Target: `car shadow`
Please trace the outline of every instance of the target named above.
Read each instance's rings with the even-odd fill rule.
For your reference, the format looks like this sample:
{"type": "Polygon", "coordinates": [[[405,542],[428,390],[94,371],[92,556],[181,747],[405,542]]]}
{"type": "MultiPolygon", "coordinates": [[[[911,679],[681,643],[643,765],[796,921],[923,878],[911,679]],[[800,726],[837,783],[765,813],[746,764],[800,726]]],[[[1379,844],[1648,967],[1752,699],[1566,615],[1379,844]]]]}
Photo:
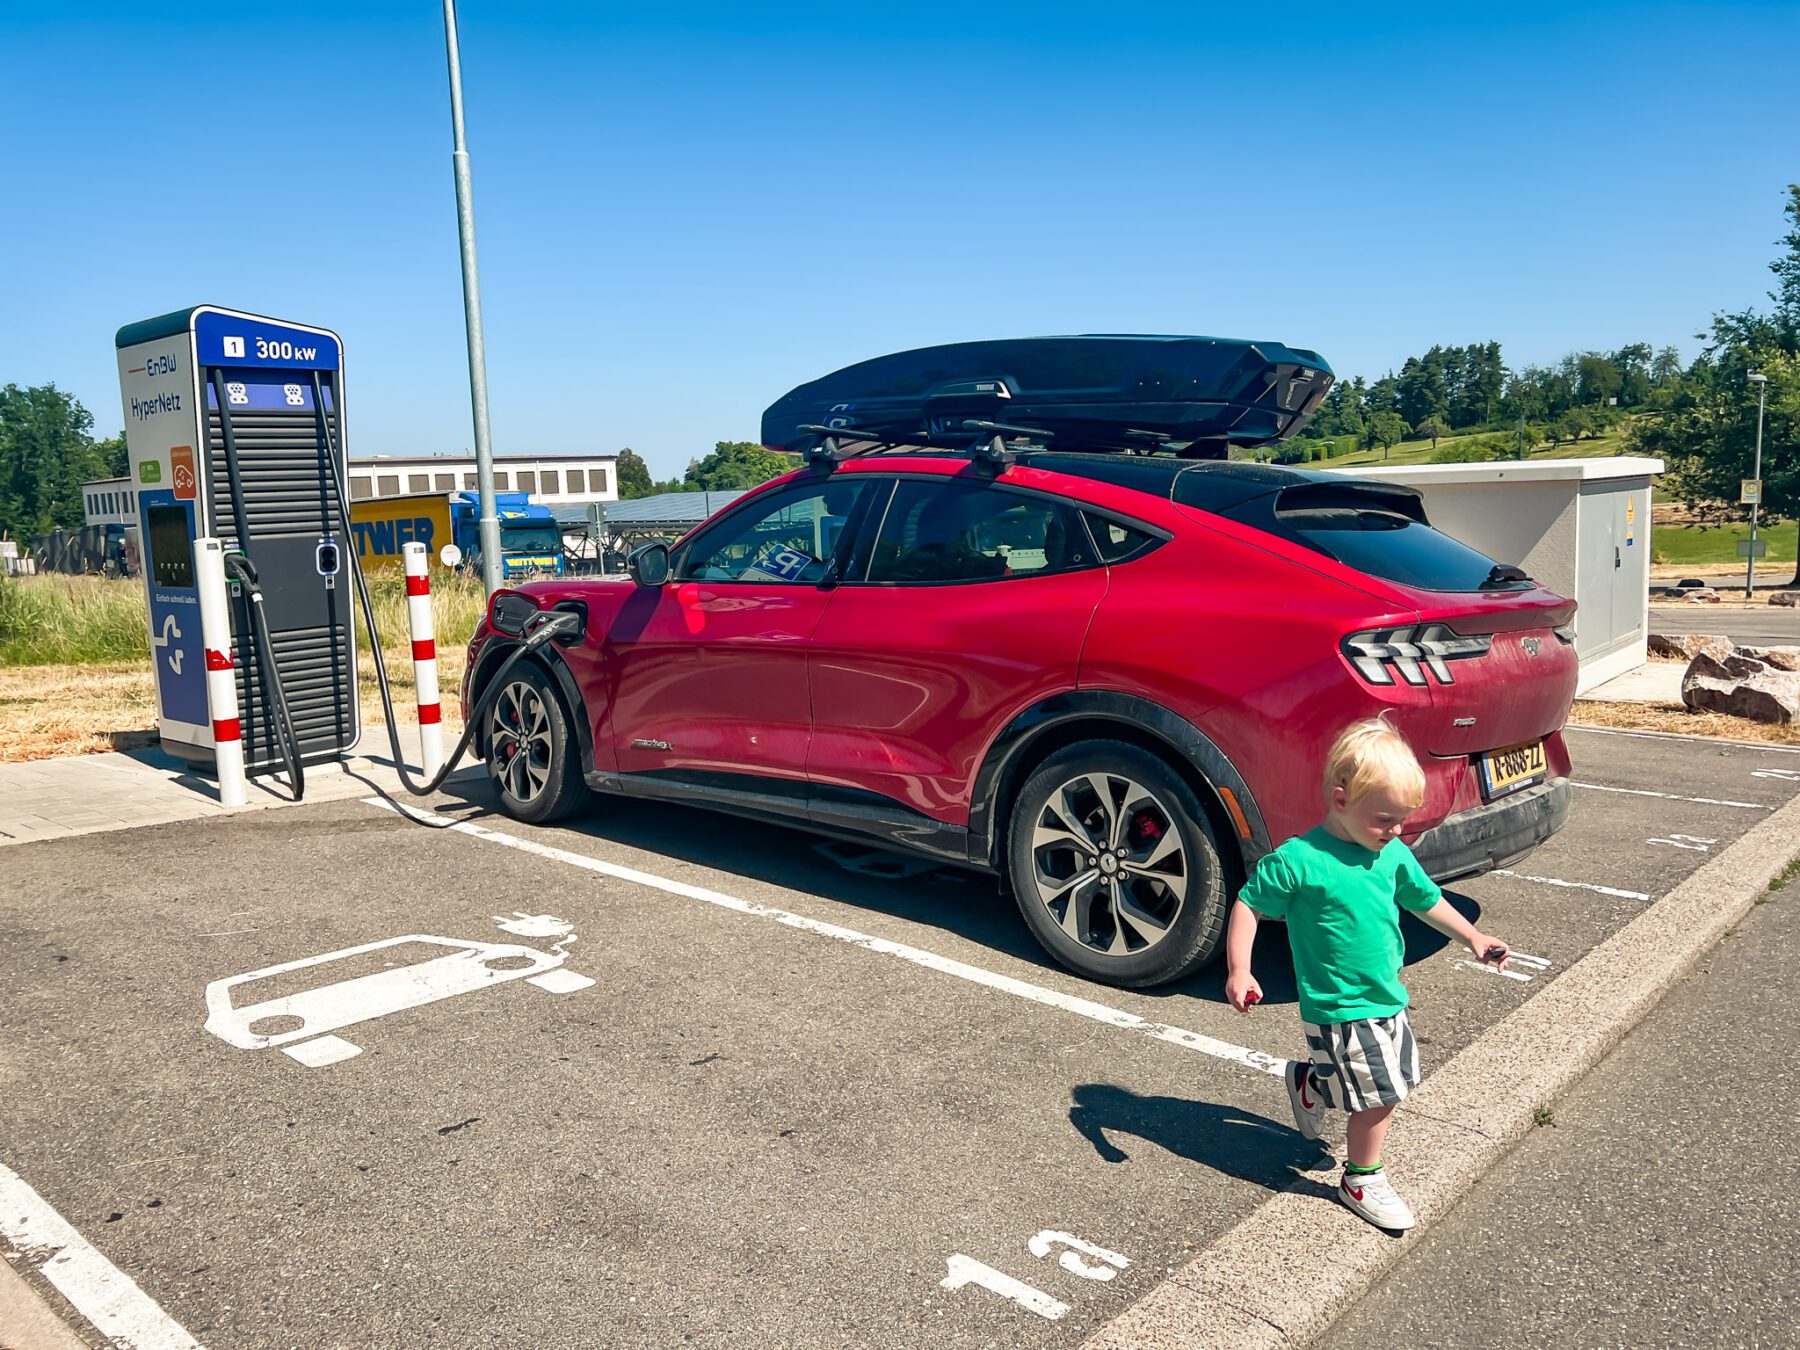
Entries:
{"type": "Polygon", "coordinates": [[[1068,1120],[1106,1163],[1124,1163],[1132,1156],[1117,1138],[1129,1136],[1209,1168],[1274,1191],[1315,1188],[1320,1195],[1329,1195],[1330,1189],[1305,1174],[1332,1164],[1328,1150],[1318,1142],[1307,1140],[1292,1127],[1219,1103],[1169,1096],[1145,1096],[1113,1083],[1087,1083],[1074,1087],[1068,1120]]]}
{"type": "MultiPolygon", "coordinates": [[[[921,857],[833,839],[807,829],[676,804],[601,796],[584,813],[559,823],[555,829],[807,893],[944,931],[1045,970],[1077,978],[1048,955],[1027,929],[1011,896],[994,876],[921,857]]],[[[1260,925],[1252,959],[1267,1007],[1296,1004],[1298,995],[1284,925],[1266,921],[1260,925]]],[[[486,776],[459,776],[443,786],[438,813],[460,820],[501,814],[486,776]]],[[[1185,998],[1224,1004],[1222,956],[1182,980],[1132,993],[1151,999],[1185,998]]],[[[1411,966],[1443,950],[1448,939],[1403,911],[1404,964],[1411,966]]],[[[1481,907],[1468,896],[1446,891],[1453,905],[1473,922],[1481,907]]]]}
{"type": "MultiPolygon", "coordinates": [[[[1001,892],[995,877],[949,864],[837,840],[809,830],[676,804],[597,796],[587,812],[559,823],[555,829],[810,894],[948,932],[1046,970],[1062,970],[1028,932],[1011,897],[1001,892]]],[[[486,779],[470,779],[444,785],[443,793],[456,800],[439,805],[438,813],[460,819],[499,814],[497,802],[486,779]]]]}

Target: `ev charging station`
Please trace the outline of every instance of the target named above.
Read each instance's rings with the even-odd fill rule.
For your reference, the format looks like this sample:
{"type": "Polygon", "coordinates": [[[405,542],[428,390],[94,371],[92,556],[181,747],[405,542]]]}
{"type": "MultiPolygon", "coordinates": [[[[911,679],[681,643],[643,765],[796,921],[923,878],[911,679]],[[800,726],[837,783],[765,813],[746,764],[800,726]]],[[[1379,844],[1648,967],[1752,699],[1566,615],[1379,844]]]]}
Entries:
{"type": "Polygon", "coordinates": [[[354,747],[360,734],[353,587],[344,571],[349,530],[342,507],[346,469],[342,343],[329,330],[203,305],[126,326],[118,331],[116,344],[132,484],[138,494],[159,727],[164,748],[192,764],[224,767],[222,740],[240,736],[245,770],[253,774],[338,758],[354,747]],[[209,555],[224,557],[229,585],[230,644],[212,650],[202,641],[202,576],[209,555]],[[235,652],[236,718],[221,715],[218,698],[209,703],[207,677],[228,668],[235,652]]]}

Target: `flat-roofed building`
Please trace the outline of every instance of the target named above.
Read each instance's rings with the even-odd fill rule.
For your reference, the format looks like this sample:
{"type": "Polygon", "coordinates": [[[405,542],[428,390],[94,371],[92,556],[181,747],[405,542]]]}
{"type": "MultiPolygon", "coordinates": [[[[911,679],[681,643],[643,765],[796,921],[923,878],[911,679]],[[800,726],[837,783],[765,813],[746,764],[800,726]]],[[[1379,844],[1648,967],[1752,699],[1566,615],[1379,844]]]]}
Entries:
{"type": "MultiPolygon", "coordinates": [[[[554,455],[494,457],[495,491],[528,493],[534,501],[550,506],[617,500],[616,455],[554,455]]],[[[443,456],[375,456],[353,457],[348,468],[352,500],[420,493],[452,493],[476,490],[476,463],[473,455],[443,456]]]]}
{"type": "Polygon", "coordinates": [[[129,476],[108,479],[87,481],[81,485],[85,524],[89,526],[110,525],[125,525],[135,527],[138,523],[136,488],[129,476]]]}

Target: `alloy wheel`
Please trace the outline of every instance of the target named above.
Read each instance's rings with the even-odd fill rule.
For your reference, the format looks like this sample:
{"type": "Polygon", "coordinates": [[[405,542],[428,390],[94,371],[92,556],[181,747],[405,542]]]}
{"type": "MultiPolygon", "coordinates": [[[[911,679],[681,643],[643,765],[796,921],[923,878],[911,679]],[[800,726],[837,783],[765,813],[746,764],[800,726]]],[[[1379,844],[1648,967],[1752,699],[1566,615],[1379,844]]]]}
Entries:
{"type": "Polygon", "coordinates": [[[541,692],[521,679],[508,684],[497,697],[490,722],[489,755],[496,779],[517,802],[530,803],[543,793],[550,780],[553,741],[550,720],[541,692]]]}
{"type": "Polygon", "coordinates": [[[1173,810],[1149,789],[1121,774],[1097,772],[1075,776],[1051,791],[1034,824],[1031,845],[1033,879],[1040,904],[1068,937],[1098,954],[1118,957],[1135,955],[1161,943],[1180,917],[1189,889],[1189,860],[1173,810]]]}

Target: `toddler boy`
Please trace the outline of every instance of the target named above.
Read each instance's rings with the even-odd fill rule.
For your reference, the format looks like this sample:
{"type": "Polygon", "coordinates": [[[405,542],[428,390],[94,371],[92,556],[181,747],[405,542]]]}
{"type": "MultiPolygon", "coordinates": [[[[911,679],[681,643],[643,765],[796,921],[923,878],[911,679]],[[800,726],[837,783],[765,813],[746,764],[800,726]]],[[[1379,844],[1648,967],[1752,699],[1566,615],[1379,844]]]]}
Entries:
{"type": "Polygon", "coordinates": [[[1348,1111],[1348,1155],[1337,1195],[1348,1208],[1375,1226],[1398,1231],[1414,1226],[1414,1214],[1385,1178],[1380,1152],[1391,1112],[1420,1080],[1419,1055],[1406,1012],[1408,992],[1399,978],[1404,951],[1395,902],[1475,953],[1505,969],[1506,944],[1477,930],[1451,906],[1398,835],[1422,801],[1425,776],[1400,732],[1379,718],[1356,722],[1339,735],[1327,756],[1324,779],[1328,810],[1323,823],[1263,857],[1233,906],[1227,937],[1227,999],[1241,1014],[1262,997],[1250,968],[1259,915],[1287,925],[1310,1061],[1290,1061],[1285,1077],[1296,1126],[1304,1137],[1317,1140],[1326,1108],[1348,1111]]]}

